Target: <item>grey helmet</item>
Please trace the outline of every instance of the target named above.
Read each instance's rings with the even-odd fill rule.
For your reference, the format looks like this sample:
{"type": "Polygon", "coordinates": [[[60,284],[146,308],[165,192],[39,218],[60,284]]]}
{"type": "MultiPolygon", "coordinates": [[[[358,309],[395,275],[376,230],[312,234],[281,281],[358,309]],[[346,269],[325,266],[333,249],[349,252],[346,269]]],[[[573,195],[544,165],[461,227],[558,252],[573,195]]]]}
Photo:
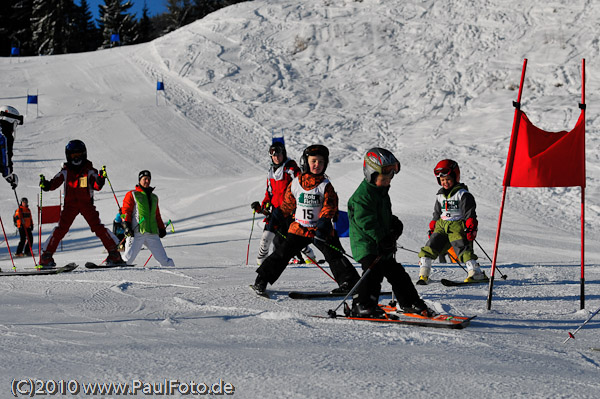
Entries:
{"type": "Polygon", "coordinates": [[[394,155],[389,151],[385,149],[377,147],[375,147],[368,150],[364,156],[363,171],[366,181],[373,184],[378,175],[381,174],[387,175],[392,173],[395,174],[399,173],[400,169],[400,163],[394,155]]]}

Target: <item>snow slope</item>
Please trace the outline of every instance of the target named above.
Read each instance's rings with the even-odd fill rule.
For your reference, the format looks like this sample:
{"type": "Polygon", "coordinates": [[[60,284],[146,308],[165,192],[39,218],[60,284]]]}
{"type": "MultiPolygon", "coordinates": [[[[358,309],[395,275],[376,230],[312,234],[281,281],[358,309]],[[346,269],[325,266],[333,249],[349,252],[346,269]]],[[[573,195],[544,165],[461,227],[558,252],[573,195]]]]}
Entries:
{"type": "MultiPolygon", "coordinates": [[[[136,184],[138,170],[151,169],[164,219],[172,219],[176,230],[162,241],[178,267],[161,268],[142,250],[133,269],[89,271],[82,267],[86,260],[101,262],[106,254],[81,217],[77,219],[55,258],[59,263],[78,262],[81,267],[68,275],[1,278],[0,332],[4,340],[0,395],[8,398],[13,379],[75,380],[81,383],[108,382],[160,384],[170,380],[233,384],[236,398],[362,397],[596,397],[600,384],[599,320],[593,319],[570,343],[561,343],[600,304],[598,235],[600,161],[596,116],[599,5],[588,1],[551,1],[539,6],[499,0],[445,1],[309,0],[302,2],[268,0],[243,3],[222,10],[151,43],[84,54],[0,60],[1,100],[25,112],[25,92],[40,91],[39,117],[31,105],[18,132],[14,160],[20,182],[17,192],[35,202],[40,172],[50,178],[60,169],[67,140],[78,138],[86,142],[89,157],[98,168],[105,164],[118,200],[136,184]],[[397,256],[415,280],[418,274],[416,251],[425,241],[437,185],[430,171],[439,159],[449,157],[460,162],[463,179],[477,198],[480,224],[478,242],[492,256],[516,91],[524,58],[529,58],[522,103],[531,120],[547,130],[570,130],[577,120],[581,89],[581,58],[587,63],[586,310],[579,310],[579,189],[509,189],[498,256],[506,280],[496,280],[492,310],[486,310],[487,287],[446,288],[436,283],[417,289],[437,311],[478,316],[466,330],[454,331],[375,325],[309,317],[339,306],[340,300],[294,301],[286,297],[289,290],[330,290],[334,284],[315,266],[290,266],[272,289],[274,300],[257,299],[247,287],[255,278],[255,266],[244,266],[253,218],[248,204],[263,197],[271,132],[285,135],[289,154],[296,158],[306,145],[318,142],[328,146],[333,157],[328,173],[338,193],[342,210],[362,178],[361,157],[367,148],[380,145],[393,150],[403,165],[391,188],[394,210],[406,225],[397,256]],[[165,96],[156,97],[156,80],[165,81],[165,96]]],[[[118,207],[109,186],[95,196],[103,220],[109,228],[118,207]]],[[[10,223],[16,200],[5,184],[0,209],[13,251],[17,244],[10,223]]],[[[460,279],[465,275],[459,267],[437,264],[432,277],[460,279]]],[[[263,222],[256,220],[250,245],[250,265],[254,260],[263,222]]],[[[59,192],[44,193],[43,204],[58,204],[59,192]]],[[[16,259],[17,269],[33,268],[32,259],[16,259]]],[[[11,270],[5,247],[0,268],[11,270]]],[[[483,266],[491,264],[477,247],[483,266]]],[[[165,397],[147,392],[142,397],[165,397]]]]}

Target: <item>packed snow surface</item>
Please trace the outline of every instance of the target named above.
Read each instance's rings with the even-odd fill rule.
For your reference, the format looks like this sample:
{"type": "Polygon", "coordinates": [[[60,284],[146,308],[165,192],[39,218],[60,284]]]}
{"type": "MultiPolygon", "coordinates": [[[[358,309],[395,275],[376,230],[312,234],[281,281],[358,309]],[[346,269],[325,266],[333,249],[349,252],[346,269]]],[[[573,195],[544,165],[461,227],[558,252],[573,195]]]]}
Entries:
{"type": "MultiPolygon", "coordinates": [[[[150,169],[164,220],[172,220],[175,230],[162,240],[176,267],[162,268],[142,250],[133,268],[86,270],[85,261],[101,262],[107,254],[80,216],[54,256],[58,263],[78,262],[80,268],[63,275],[0,278],[1,398],[39,379],[49,391],[56,381],[59,396],[78,387],[78,397],[120,397],[116,394],[85,394],[91,383],[124,383],[141,397],[165,397],[159,391],[170,385],[169,397],[188,397],[185,387],[204,393],[209,389],[242,398],[597,397],[600,387],[600,317],[593,319],[566,344],[562,343],[600,304],[600,223],[600,144],[597,120],[600,3],[580,0],[529,3],[495,0],[447,1],[385,0],[261,0],[230,6],[150,43],[81,54],[0,59],[1,100],[27,115],[15,141],[15,171],[19,176],[18,197],[27,196],[34,211],[39,198],[38,175],[53,176],[60,168],[68,140],[82,139],[96,168],[105,165],[118,202],[135,186],[139,170],[150,169]],[[327,172],[339,196],[341,210],[363,177],[361,159],[368,147],[388,147],[401,161],[402,169],[391,185],[393,209],[405,225],[397,256],[414,280],[418,278],[416,251],[425,243],[437,185],[431,169],[443,157],[459,161],[462,179],[476,198],[479,223],[478,242],[489,256],[493,256],[502,192],[502,182],[523,60],[528,59],[521,107],[538,127],[551,131],[570,130],[578,119],[582,84],[582,58],[587,64],[587,187],[585,193],[585,309],[580,310],[581,188],[509,189],[503,219],[492,308],[487,310],[488,285],[449,288],[437,283],[441,278],[464,279],[465,273],[456,265],[434,263],[433,283],[417,290],[436,311],[476,317],[466,330],[445,330],[312,318],[338,306],[342,299],[290,300],[289,290],[321,291],[336,287],[317,266],[291,265],[270,290],[273,300],[256,297],[248,287],[255,279],[255,257],[264,222],[253,218],[250,203],[263,197],[269,160],[267,149],[273,133],[284,136],[290,157],[297,158],[305,146],[319,142],[328,146],[332,157],[327,172]],[[26,106],[25,93],[39,93],[39,106],[26,106]],[[156,81],[163,81],[167,90],[156,93],[156,81]]],[[[17,200],[4,183],[0,212],[13,252],[17,243],[11,223],[17,200]]],[[[109,229],[119,208],[108,184],[95,198],[102,219],[109,229]]],[[[43,205],[57,205],[61,200],[59,191],[43,193],[43,205]]],[[[32,258],[16,258],[17,271],[34,267],[32,258]]],[[[491,262],[476,245],[482,266],[489,275],[491,262]]],[[[10,272],[12,265],[5,246],[0,267],[10,272]]],[[[42,241],[48,237],[53,225],[44,225],[42,241]]]]}

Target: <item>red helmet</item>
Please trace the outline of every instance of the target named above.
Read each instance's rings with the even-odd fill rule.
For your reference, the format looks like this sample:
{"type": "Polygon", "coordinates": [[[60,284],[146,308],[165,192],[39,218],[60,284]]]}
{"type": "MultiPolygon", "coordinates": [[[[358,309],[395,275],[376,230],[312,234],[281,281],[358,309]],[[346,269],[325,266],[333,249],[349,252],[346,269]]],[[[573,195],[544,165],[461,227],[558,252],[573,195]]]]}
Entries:
{"type": "Polygon", "coordinates": [[[450,159],[444,159],[438,163],[434,169],[434,174],[436,177],[439,185],[441,186],[440,177],[446,176],[450,176],[454,179],[455,183],[458,183],[460,179],[460,170],[458,164],[454,161],[450,159]]]}

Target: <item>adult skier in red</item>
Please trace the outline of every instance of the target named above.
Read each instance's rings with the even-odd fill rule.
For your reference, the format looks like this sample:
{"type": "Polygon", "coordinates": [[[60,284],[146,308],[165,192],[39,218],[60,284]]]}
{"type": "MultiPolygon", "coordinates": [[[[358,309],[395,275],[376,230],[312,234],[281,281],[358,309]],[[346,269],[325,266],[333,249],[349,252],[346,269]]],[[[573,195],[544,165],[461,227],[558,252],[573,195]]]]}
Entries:
{"type": "Polygon", "coordinates": [[[47,191],[54,190],[62,185],[64,186],[64,204],[58,224],[47,241],[43,244],[43,251],[39,264],[43,267],[52,267],[56,266],[53,256],[59,243],[66,234],[78,214],[82,214],[92,230],[102,242],[108,253],[106,263],[111,265],[124,263],[117,248],[118,243],[116,237],[101,223],[100,218],[93,201],[93,192],[101,190],[105,183],[106,174],[104,167],[99,173],[87,158],[87,150],[85,144],[79,140],[72,140],[66,145],[65,152],[67,162],[63,164],[63,168],[49,181],[42,175],[39,183],[42,190],[47,191]]]}

